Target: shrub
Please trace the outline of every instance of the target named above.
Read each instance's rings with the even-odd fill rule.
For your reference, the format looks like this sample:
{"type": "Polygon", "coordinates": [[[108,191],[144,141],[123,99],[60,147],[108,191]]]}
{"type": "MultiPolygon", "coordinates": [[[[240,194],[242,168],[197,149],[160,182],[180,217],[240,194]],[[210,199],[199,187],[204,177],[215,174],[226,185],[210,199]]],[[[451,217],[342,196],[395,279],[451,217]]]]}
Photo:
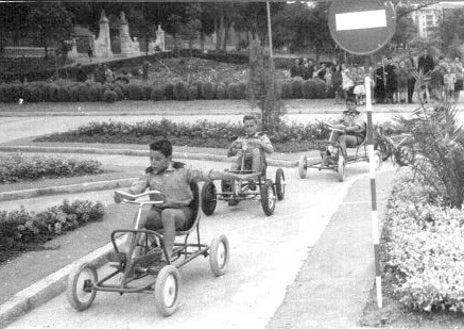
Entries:
{"type": "Polygon", "coordinates": [[[97,174],[102,172],[101,163],[97,161],[89,160],[81,161],[73,159],[49,158],[41,156],[27,157],[19,154],[0,156],[0,183],[11,183],[26,180],[35,180],[47,177],[59,177],[78,176],[90,174],[97,174]]]}
{"type": "Polygon", "coordinates": [[[382,237],[382,260],[386,274],[392,277],[396,295],[403,305],[422,311],[443,310],[464,313],[464,277],[462,269],[464,268],[464,213],[458,209],[442,208],[443,196],[436,193],[435,189],[428,185],[425,179],[414,177],[412,173],[400,177],[394,186],[388,205],[388,209],[382,237]]]}
{"type": "Polygon", "coordinates": [[[60,100],[59,95],[59,87],[55,84],[50,84],[49,89],[49,100],[52,102],[57,102],[60,100]]]}
{"type": "Polygon", "coordinates": [[[288,99],[293,98],[293,92],[292,85],[290,82],[286,81],[282,83],[281,88],[281,97],[285,99],[288,99]]]}
{"type": "Polygon", "coordinates": [[[122,90],[119,85],[116,85],[116,84],[112,86],[112,90],[117,94],[117,100],[123,100],[124,98],[124,94],[122,90]]]}
{"type": "Polygon", "coordinates": [[[199,97],[199,90],[197,86],[196,86],[193,85],[188,88],[188,99],[191,100],[197,100],[199,97]]]}
{"type": "Polygon", "coordinates": [[[202,85],[201,92],[201,97],[204,99],[210,100],[215,98],[216,90],[215,85],[212,85],[214,84],[210,82],[206,82],[206,83],[202,85]]]}
{"type": "Polygon", "coordinates": [[[70,99],[68,99],[72,102],[78,102],[79,100],[79,86],[77,85],[71,85],[69,89],[70,95],[70,99]]]}
{"type": "Polygon", "coordinates": [[[66,85],[62,85],[58,87],[58,98],[60,102],[66,102],[70,101],[71,97],[71,95],[70,91],[66,85]]]}
{"type": "Polygon", "coordinates": [[[89,99],[89,90],[88,86],[84,83],[82,83],[77,86],[78,97],[78,101],[83,102],[87,102],[89,99]]]}
{"type": "Polygon", "coordinates": [[[87,200],[76,200],[71,203],[65,199],[62,204],[58,206],[51,207],[46,210],[36,214],[27,212],[22,205],[19,210],[9,212],[5,211],[0,211],[0,244],[2,252],[0,254],[0,263],[21,251],[32,249],[56,236],[72,230],[87,223],[102,220],[105,211],[103,205],[100,201],[95,203],[87,200]]]}
{"type": "Polygon", "coordinates": [[[323,81],[319,79],[314,79],[315,85],[314,83],[315,94],[315,98],[320,99],[328,98],[327,97],[327,87],[324,81],[323,81]]]}
{"type": "Polygon", "coordinates": [[[294,98],[303,98],[303,86],[304,80],[300,79],[294,79],[292,82],[293,99],[294,98]]]}
{"type": "Polygon", "coordinates": [[[247,84],[241,81],[239,82],[238,83],[239,95],[239,99],[245,99],[246,97],[247,88],[247,84]]]}
{"type": "Polygon", "coordinates": [[[94,84],[90,86],[89,91],[89,101],[96,102],[101,100],[101,93],[100,84],[94,84]]]}
{"type": "Polygon", "coordinates": [[[3,97],[5,100],[5,102],[17,102],[20,97],[22,97],[23,87],[19,84],[6,84],[3,90],[3,97]]]}
{"type": "Polygon", "coordinates": [[[216,99],[225,99],[226,97],[226,87],[224,83],[220,83],[217,85],[216,94],[216,99]]]}
{"type": "Polygon", "coordinates": [[[153,87],[150,85],[143,85],[144,96],[144,100],[150,100],[151,98],[152,90],[153,92],[153,87]]]}
{"type": "Polygon", "coordinates": [[[309,80],[304,81],[302,88],[302,92],[303,98],[309,99],[313,99],[316,98],[316,87],[315,89],[316,84],[314,80],[313,79],[309,79],[309,80]]]}
{"type": "Polygon", "coordinates": [[[185,82],[182,81],[178,81],[174,86],[173,95],[175,100],[184,101],[188,99],[188,88],[185,82]]]}
{"type": "Polygon", "coordinates": [[[132,83],[131,82],[128,86],[128,98],[131,100],[143,100],[145,96],[144,94],[144,90],[143,86],[138,84],[132,83]]]}
{"type": "Polygon", "coordinates": [[[192,90],[192,92],[195,96],[196,95],[195,99],[201,99],[202,97],[201,93],[203,86],[203,82],[198,80],[196,81],[194,81],[189,88],[189,97],[190,95],[190,89],[191,87],[195,87],[197,89],[196,91],[192,90]]]}
{"type": "Polygon", "coordinates": [[[159,101],[164,99],[164,93],[165,89],[161,87],[154,87],[151,94],[151,100],[155,101],[159,101]]]}
{"type": "Polygon", "coordinates": [[[236,83],[230,83],[227,87],[227,97],[230,99],[240,99],[240,88],[238,84],[236,83]]]}
{"type": "Polygon", "coordinates": [[[107,88],[104,92],[102,97],[104,101],[108,103],[112,103],[116,101],[118,98],[118,96],[116,92],[112,90],[108,89],[107,88]]]}
{"type": "Polygon", "coordinates": [[[164,90],[164,94],[167,100],[173,100],[174,98],[174,84],[170,83],[169,83],[165,85],[164,90]]]}

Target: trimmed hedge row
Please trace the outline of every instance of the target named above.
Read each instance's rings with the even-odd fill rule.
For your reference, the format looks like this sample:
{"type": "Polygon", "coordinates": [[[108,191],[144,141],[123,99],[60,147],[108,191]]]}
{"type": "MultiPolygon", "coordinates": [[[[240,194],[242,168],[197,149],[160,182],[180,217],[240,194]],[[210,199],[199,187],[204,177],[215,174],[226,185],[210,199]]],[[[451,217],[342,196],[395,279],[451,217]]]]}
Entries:
{"type": "Polygon", "coordinates": [[[98,202],[95,203],[87,200],[76,200],[71,203],[65,199],[61,205],[52,207],[39,213],[29,213],[22,205],[19,210],[8,212],[4,211],[0,211],[0,263],[5,261],[14,254],[22,251],[34,249],[54,237],[82,226],[89,222],[99,221],[103,218],[104,212],[104,207],[102,203],[98,202]]]}
{"type": "MultiPolygon", "coordinates": [[[[35,138],[36,142],[73,142],[106,143],[147,144],[152,142],[154,138],[165,137],[169,139],[176,145],[183,145],[208,147],[227,148],[231,142],[244,133],[243,124],[221,123],[199,121],[193,124],[185,123],[175,123],[168,120],[160,121],[146,121],[131,123],[110,121],[106,122],[91,122],[71,131],[35,138]]],[[[282,152],[288,152],[313,149],[316,141],[328,139],[330,132],[322,122],[317,121],[304,125],[295,123],[282,125],[278,131],[271,133],[269,137],[273,143],[276,150],[282,152]]]]}
{"type": "MultiPolygon", "coordinates": [[[[20,84],[0,84],[0,102],[17,102],[21,98],[26,102],[96,102],[100,101],[111,102],[126,100],[151,100],[155,101],[166,100],[175,100],[182,101],[202,99],[247,99],[247,87],[245,82],[231,83],[227,85],[223,83],[215,84],[208,82],[196,81],[189,85],[185,82],[181,81],[163,86],[158,86],[137,82],[126,84],[120,82],[103,84],[88,81],[83,83],[60,81],[55,83],[35,82],[20,84]]],[[[279,90],[282,98],[306,98],[311,99],[328,97],[325,83],[318,79],[304,80],[297,78],[281,81],[279,90]]]]}
{"type": "Polygon", "coordinates": [[[83,160],[52,158],[41,156],[25,157],[21,154],[8,155],[0,156],[0,183],[12,183],[27,180],[35,180],[45,178],[78,176],[102,173],[101,163],[93,160],[83,160]]]}
{"type": "Polygon", "coordinates": [[[437,194],[422,181],[408,174],[397,181],[392,192],[383,232],[382,260],[386,274],[391,276],[398,299],[404,305],[416,310],[425,311],[445,310],[455,312],[464,313],[464,214],[463,210],[443,207],[442,195],[437,194]]]}

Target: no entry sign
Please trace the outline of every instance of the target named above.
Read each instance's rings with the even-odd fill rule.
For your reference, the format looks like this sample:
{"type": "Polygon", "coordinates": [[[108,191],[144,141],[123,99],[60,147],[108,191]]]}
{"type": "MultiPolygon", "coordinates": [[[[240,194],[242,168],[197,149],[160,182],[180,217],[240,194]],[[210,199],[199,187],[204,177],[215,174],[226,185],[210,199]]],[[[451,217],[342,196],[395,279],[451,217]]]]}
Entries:
{"type": "Polygon", "coordinates": [[[394,6],[390,1],[370,0],[337,0],[332,3],[330,8],[328,21],[330,32],[333,38],[340,47],[350,53],[360,55],[364,55],[371,54],[381,49],[387,43],[395,33],[396,17],[394,6]]]}

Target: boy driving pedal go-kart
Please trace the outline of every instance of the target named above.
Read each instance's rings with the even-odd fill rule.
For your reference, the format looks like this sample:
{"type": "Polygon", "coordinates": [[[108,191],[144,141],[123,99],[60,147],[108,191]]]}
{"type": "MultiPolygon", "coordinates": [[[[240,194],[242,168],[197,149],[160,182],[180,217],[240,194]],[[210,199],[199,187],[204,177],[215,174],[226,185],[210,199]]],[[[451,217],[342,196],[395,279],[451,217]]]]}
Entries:
{"type": "Polygon", "coordinates": [[[361,112],[358,111],[356,107],[356,102],[354,98],[347,98],[346,103],[347,110],[343,112],[341,119],[330,125],[328,125],[332,130],[329,140],[329,144],[326,151],[323,155],[323,160],[321,166],[337,162],[340,150],[344,158],[347,159],[347,148],[351,148],[360,146],[364,140],[366,135],[366,123],[361,112]]]}
{"type": "Polygon", "coordinates": [[[276,172],[276,178],[275,183],[266,177],[267,164],[265,155],[273,152],[273,147],[268,137],[262,132],[258,132],[258,121],[255,116],[245,115],[243,119],[245,134],[237,138],[229,147],[227,153],[227,157],[238,156],[229,172],[237,174],[250,174],[249,178],[230,184],[231,181],[221,180],[221,192],[217,193],[214,183],[207,183],[203,186],[201,194],[203,212],[208,216],[213,214],[218,200],[224,200],[228,202],[229,206],[234,206],[243,200],[256,200],[260,201],[264,212],[268,216],[272,215],[275,207],[276,199],[281,200],[284,198],[285,190],[285,177],[282,169],[278,168],[276,172]]]}

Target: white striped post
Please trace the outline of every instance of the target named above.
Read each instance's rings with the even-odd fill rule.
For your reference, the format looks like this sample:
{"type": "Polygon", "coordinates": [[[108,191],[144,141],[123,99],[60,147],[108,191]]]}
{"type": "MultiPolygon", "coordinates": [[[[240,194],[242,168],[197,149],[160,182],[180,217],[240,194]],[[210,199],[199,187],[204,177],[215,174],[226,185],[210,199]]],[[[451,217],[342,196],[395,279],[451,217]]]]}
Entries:
{"type": "Polygon", "coordinates": [[[369,160],[370,186],[371,193],[372,217],[372,235],[374,248],[375,264],[375,273],[376,277],[375,281],[377,302],[378,308],[382,308],[382,289],[380,268],[379,249],[380,240],[379,231],[379,223],[377,210],[376,187],[375,174],[374,151],[373,129],[372,116],[371,84],[371,78],[367,75],[365,79],[366,101],[367,123],[367,140],[369,160]]]}

